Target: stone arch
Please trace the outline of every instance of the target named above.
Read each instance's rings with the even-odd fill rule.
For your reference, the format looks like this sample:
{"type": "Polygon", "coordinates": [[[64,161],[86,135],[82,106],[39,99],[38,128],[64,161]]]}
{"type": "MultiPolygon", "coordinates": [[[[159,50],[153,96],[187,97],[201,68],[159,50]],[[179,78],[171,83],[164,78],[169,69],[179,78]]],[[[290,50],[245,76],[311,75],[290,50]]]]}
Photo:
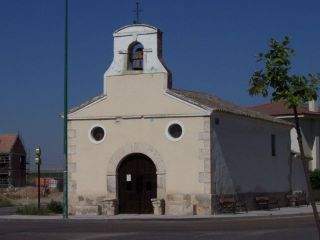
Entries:
{"type": "Polygon", "coordinates": [[[126,145],[120,148],[116,151],[113,154],[108,162],[107,168],[108,172],[108,174],[115,174],[117,169],[117,167],[122,159],[128,155],[134,153],[140,153],[145,155],[149,157],[153,161],[156,166],[157,170],[157,174],[165,174],[166,171],[164,162],[160,154],[153,146],[143,143],[135,143],[127,145],[126,145]]]}
{"type": "Polygon", "coordinates": [[[127,156],[133,153],[140,153],[145,155],[151,159],[156,166],[157,174],[157,198],[164,199],[165,195],[165,188],[166,180],[165,182],[166,169],[165,164],[159,152],[152,146],[148,144],[144,143],[133,143],[123,146],[115,151],[109,160],[107,164],[107,199],[117,199],[117,183],[116,181],[117,169],[121,161],[127,156]]]}

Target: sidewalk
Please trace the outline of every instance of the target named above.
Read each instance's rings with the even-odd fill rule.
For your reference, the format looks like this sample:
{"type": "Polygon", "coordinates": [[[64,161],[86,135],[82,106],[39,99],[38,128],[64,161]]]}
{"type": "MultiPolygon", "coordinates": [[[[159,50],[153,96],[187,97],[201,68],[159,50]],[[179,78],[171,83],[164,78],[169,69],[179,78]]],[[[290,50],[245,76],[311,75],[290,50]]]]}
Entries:
{"type": "MultiPolygon", "coordinates": [[[[293,207],[284,207],[279,210],[278,209],[266,210],[259,210],[246,212],[242,212],[234,214],[231,213],[214,215],[202,216],[196,215],[186,216],[182,216],[164,215],[158,216],[150,214],[121,214],[113,216],[93,215],[74,216],[70,216],[69,219],[80,220],[87,220],[92,219],[99,220],[167,220],[171,219],[173,220],[194,219],[231,218],[236,218],[273,217],[287,217],[300,216],[308,214],[312,214],[312,208],[309,204],[309,206],[293,207]]],[[[29,219],[31,220],[48,219],[46,220],[55,219],[62,219],[62,215],[48,215],[44,216],[34,215],[18,215],[13,214],[9,215],[0,215],[0,219],[18,219],[25,220],[29,219]]],[[[320,213],[320,204],[317,204],[318,210],[320,213]]]]}

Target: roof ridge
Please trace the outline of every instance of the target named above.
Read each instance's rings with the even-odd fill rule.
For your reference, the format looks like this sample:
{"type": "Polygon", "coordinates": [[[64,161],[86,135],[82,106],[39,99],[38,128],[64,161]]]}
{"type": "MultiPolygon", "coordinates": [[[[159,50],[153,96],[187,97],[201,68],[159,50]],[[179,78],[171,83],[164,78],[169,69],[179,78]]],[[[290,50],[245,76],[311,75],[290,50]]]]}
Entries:
{"type": "MultiPolygon", "coordinates": [[[[68,114],[72,113],[85,107],[92,103],[93,103],[106,96],[107,96],[106,94],[102,93],[102,94],[92,97],[91,98],[84,102],[79,105],[73,107],[69,109],[68,110],[68,114]]],[[[64,115],[62,114],[61,114],[62,116],[64,115]]]]}
{"type": "Polygon", "coordinates": [[[172,88],[174,89],[170,89],[168,90],[178,91],[182,91],[186,92],[195,93],[209,95],[215,97],[220,98],[215,95],[215,94],[207,92],[195,90],[190,90],[182,89],[172,88]]]}
{"type": "Polygon", "coordinates": [[[219,111],[226,112],[253,118],[260,119],[286,125],[293,125],[288,122],[283,120],[277,119],[267,114],[252,110],[242,106],[240,106],[230,101],[222,99],[215,95],[208,93],[198,92],[186,90],[173,89],[169,89],[169,91],[181,96],[188,99],[192,102],[197,102],[198,104],[213,108],[214,111],[219,111]]]}
{"type": "Polygon", "coordinates": [[[17,136],[20,134],[14,133],[2,133],[1,132],[0,137],[3,136],[17,136]]]}
{"type": "Polygon", "coordinates": [[[19,135],[17,134],[0,134],[0,152],[5,153],[7,153],[11,151],[17,141],[19,137],[19,135]]]}
{"type": "MultiPolygon", "coordinates": [[[[293,115],[292,109],[291,109],[282,101],[278,101],[280,102],[272,102],[250,106],[247,107],[248,109],[260,112],[274,116],[285,115],[293,115]]],[[[298,106],[297,111],[298,109],[298,114],[316,115],[320,115],[320,111],[310,111],[307,105],[300,105],[302,106],[298,106]]]]}

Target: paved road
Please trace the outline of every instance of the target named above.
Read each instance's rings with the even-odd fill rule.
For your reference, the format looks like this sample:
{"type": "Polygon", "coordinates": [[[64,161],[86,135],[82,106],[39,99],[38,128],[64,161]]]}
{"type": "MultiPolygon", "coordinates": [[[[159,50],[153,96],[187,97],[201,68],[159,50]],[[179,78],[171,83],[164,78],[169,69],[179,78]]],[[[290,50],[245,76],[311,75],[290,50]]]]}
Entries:
{"type": "Polygon", "coordinates": [[[15,213],[17,208],[18,207],[0,207],[0,216],[3,215],[10,215],[15,213]]]}
{"type": "Polygon", "coordinates": [[[38,240],[42,239],[49,240],[71,239],[84,240],[100,240],[104,239],[121,240],[150,240],[148,239],[156,240],[175,239],[188,240],[195,239],[200,240],[204,239],[235,240],[262,240],[266,239],[279,240],[287,239],[294,240],[300,240],[305,239],[309,240],[317,239],[315,227],[311,216],[293,216],[289,217],[280,217],[238,219],[234,218],[230,219],[199,219],[177,220],[104,220],[24,220],[4,219],[0,220],[0,240],[12,239],[27,240],[38,240]]]}

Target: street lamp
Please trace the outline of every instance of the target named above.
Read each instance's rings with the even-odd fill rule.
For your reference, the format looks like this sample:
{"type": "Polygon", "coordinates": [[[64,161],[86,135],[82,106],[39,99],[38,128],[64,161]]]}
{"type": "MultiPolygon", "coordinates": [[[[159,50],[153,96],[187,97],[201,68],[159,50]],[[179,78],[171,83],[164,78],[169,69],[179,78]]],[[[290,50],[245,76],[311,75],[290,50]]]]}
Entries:
{"type": "Polygon", "coordinates": [[[41,149],[38,145],[38,147],[36,147],[35,152],[35,164],[37,165],[38,173],[37,171],[38,177],[37,175],[38,179],[38,209],[40,209],[40,173],[41,157],[41,149]]]}
{"type": "Polygon", "coordinates": [[[65,24],[64,45],[64,122],[63,134],[64,138],[64,165],[65,163],[64,170],[63,181],[64,185],[63,196],[63,218],[66,219],[68,218],[68,138],[67,134],[68,130],[68,80],[68,0],[65,0],[65,24]]]}

